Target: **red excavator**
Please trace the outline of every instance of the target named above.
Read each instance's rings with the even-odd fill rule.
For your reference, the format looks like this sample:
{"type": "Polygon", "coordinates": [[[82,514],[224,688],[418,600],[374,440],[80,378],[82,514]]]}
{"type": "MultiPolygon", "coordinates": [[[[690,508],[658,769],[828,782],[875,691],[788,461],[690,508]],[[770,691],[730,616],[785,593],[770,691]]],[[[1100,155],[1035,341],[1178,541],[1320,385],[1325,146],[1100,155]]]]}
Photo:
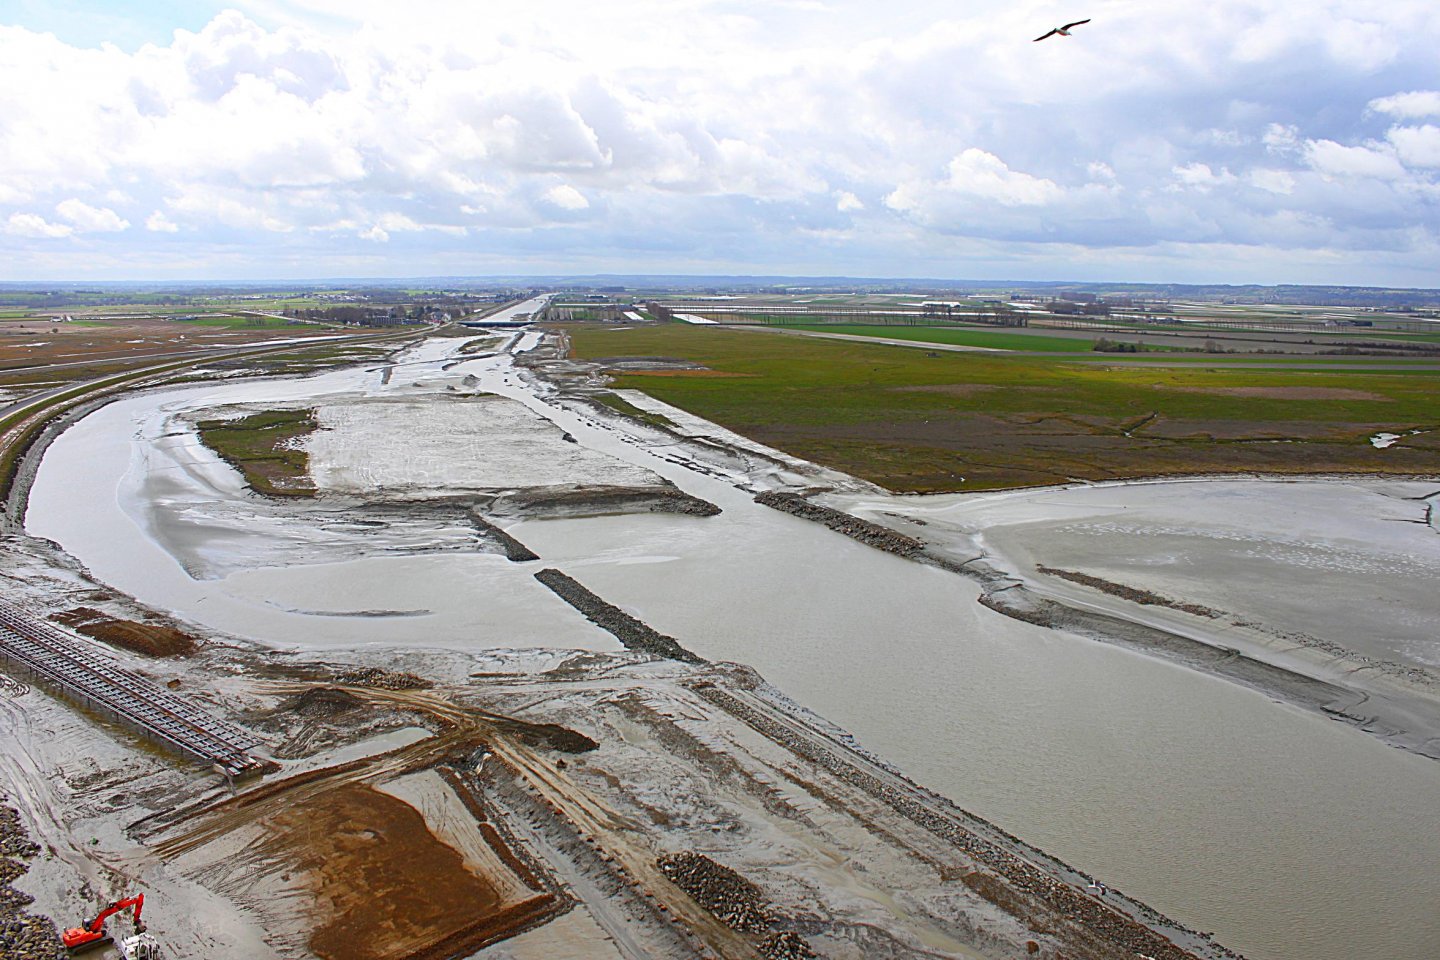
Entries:
{"type": "Polygon", "coordinates": [[[72,955],[113,942],[113,938],[105,932],[105,921],[113,915],[133,907],[134,935],[123,939],[118,943],[123,960],[160,960],[160,947],[155,938],[145,932],[145,926],[141,918],[144,898],[144,893],[109,904],[92,920],[82,926],[68,929],[62,934],[62,943],[72,955]]]}

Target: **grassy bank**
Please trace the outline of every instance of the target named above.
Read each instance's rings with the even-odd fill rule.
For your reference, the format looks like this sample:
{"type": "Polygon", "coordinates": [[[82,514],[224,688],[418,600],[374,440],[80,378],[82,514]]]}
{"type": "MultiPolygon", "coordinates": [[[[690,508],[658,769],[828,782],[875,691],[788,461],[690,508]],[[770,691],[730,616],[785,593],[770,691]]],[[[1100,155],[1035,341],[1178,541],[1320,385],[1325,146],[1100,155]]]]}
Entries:
{"type": "Polygon", "coordinates": [[[251,489],[259,493],[272,496],[301,497],[314,496],[315,488],[308,472],[308,454],[295,443],[319,428],[313,410],[277,410],[260,412],[240,419],[199,421],[197,427],[201,440],[227,462],[241,471],[251,489]]]}
{"type": "Polygon", "coordinates": [[[1440,432],[1408,436],[1387,450],[1376,450],[1367,439],[1376,432],[1440,429],[1440,380],[1435,373],[1406,375],[1375,371],[1111,367],[1020,354],[936,353],[890,346],[719,330],[678,324],[620,330],[582,326],[570,330],[573,347],[579,357],[667,356],[703,364],[711,371],[617,374],[616,386],[637,389],[778,448],[904,491],[966,490],[1139,476],[1251,472],[1440,474],[1440,432]]]}

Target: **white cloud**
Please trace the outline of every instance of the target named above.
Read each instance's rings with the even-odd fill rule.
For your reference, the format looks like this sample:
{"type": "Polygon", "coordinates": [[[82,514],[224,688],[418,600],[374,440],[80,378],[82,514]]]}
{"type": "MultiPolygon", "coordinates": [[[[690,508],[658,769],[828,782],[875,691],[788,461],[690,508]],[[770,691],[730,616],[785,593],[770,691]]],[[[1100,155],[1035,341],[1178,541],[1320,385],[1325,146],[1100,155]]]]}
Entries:
{"type": "Polygon", "coordinates": [[[1311,166],[1323,175],[1333,177],[1355,177],[1385,180],[1397,180],[1405,176],[1405,170],[1394,154],[1386,149],[1367,146],[1346,146],[1330,140],[1308,141],[1306,148],[1307,159],[1311,166]]]}
{"type": "Polygon", "coordinates": [[[1287,195],[1294,191],[1296,184],[1296,178],[1290,173],[1284,170],[1260,168],[1249,172],[1247,178],[1251,185],[1274,194],[1287,195]]]}
{"type": "Polygon", "coordinates": [[[1440,91],[1410,91],[1372,100],[1368,105],[1370,110],[1390,115],[1402,119],[1417,119],[1440,116],[1440,91]]]}
{"type": "Polygon", "coordinates": [[[1392,143],[1401,162],[1410,167],[1435,168],[1440,167],[1440,127],[1428,124],[1420,127],[1393,127],[1387,134],[1387,139],[1392,143]]]}
{"type": "Polygon", "coordinates": [[[4,232],[11,235],[25,238],[48,239],[62,238],[72,234],[74,230],[70,225],[50,223],[39,215],[28,213],[14,213],[6,221],[4,232]]]}
{"type": "Polygon", "coordinates": [[[1203,192],[1217,186],[1229,185],[1238,179],[1223,167],[1218,173],[1205,163],[1196,162],[1187,165],[1174,167],[1172,171],[1177,181],[1182,185],[1197,189],[1203,192]]]}
{"type": "Polygon", "coordinates": [[[1099,181],[1114,182],[1116,179],[1116,173],[1113,167],[1105,162],[1094,161],[1087,164],[1087,174],[1092,180],[1099,181]]]}
{"type": "Polygon", "coordinates": [[[886,199],[886,204],[896,210],[925,216],[927,207],[948,197],[959,197],[997,203],[1006,206],[1035,206],[1055,202],[1063,193],[1053,181],[1010,169],[1007,164],[994,154],[972,147],[953,157],[947,165],[947,176],[941,181],[913,181],[901,184],[886,199]]]}
{"type": "Polygon", "coordinates": [[[543,193],[543,199],[553,206],[566,211],[576,211],[588,209],[590,204],[586,197],[573,187],[567,184],[561,184],[552,187],[543,193]]]}
{"type": "Polygon", "coordinates": [[[154,211],[147,217],[145,225],[147,230],[159,233],[175,233],[179,231],[179,226],[168,218],[163,211],[154,211]]]}
{"type": "Polygon", "coordinates": [[[1286,125],[1278,123],[1271,123],[1267,126],[1262,139],[1268,151],[1281,154],[1294,152],[1300,148],[1301,140],[1298,128],[1293,125],[1286,125]]]}
{"type": "Polygon", "coordinates": [[[1312,30],[1293,30],[1294,0],[1220,0],[1113,4],[1087,35],[1031,46],[1035,7],[984,0],[965,5],[926,0],[882,8],[857,0],[787,3],[625,0],[602,6],[573,0],[427,0],[425,16],[383,0],[238,0],[203,28],[128,54],[0,26],[0,74],[28,79],[0,89],[0,275],[83,275],[91,263],[155,275],[145,265],[180,262],[166,234],[184,228],[186,268],[203,276],[208,262],[240,274],[276,276],[286,269],[354,275],[355,237],[387,242],[386,270],[432,273],[448,261],[467,273],[592,264],[657,271],[789,272],[808,263],[824,273],[958,269],[959,263],[1064,264],[1093,249],[1094,262],[1176,264],[1175,244],[1274,245],[1273,262],[1302,266],[1319,251],[1366,250],[1381,264],[1440,232],[1423,198],[1440,194],[1431,117],[1440,115],[1432,62],[1440,35],[1431,0],[1315,0],[1306,12],[1312,30]],[[83,232],[89,260],[64,260],[73,244],[26,244],[29,239],[83,232]],[[128,217],[148,229],[106,235],[128,217]]]}
{"type": "Polygon", "coordinates": [[[111,209],[94,207],[76,198],[70,198],[56,205],[56,212],[71,223],[77,232],[86,233],[120,232],[129,228],[130,224],[111,209]]]}

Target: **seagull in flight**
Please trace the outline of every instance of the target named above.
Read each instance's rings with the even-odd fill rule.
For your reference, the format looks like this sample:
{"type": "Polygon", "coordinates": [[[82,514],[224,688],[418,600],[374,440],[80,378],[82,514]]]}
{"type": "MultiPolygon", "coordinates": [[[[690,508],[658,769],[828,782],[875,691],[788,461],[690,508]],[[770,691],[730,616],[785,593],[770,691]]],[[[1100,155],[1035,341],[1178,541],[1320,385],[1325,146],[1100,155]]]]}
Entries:
{"type": "Polygon", "coordinates": [[[1070,36],[1071,29],[1077,26],[1089,23],[1091,19],[1087,19],[1079,21],[1073,22],[1060,27],[1055,28],[1040,37],[1036,38],[1035,43],[1053,36],[1070,36]]]}

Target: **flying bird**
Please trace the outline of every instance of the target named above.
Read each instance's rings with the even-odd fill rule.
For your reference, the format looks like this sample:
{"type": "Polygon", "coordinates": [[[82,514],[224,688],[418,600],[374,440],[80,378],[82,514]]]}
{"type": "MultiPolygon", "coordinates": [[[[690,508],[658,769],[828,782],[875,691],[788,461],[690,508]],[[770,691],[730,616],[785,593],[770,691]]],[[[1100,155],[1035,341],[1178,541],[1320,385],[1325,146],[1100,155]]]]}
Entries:
{"type": "Polygon", "coordinates": [[[1053,36],[1069,36],[1071,29],[1077,26],[1089,23],[1091,19],[1087,19],[1070,23],[1060,27],[1055,28],[1040,37],[1036,38],[1035,43],[1053,36]]]}

